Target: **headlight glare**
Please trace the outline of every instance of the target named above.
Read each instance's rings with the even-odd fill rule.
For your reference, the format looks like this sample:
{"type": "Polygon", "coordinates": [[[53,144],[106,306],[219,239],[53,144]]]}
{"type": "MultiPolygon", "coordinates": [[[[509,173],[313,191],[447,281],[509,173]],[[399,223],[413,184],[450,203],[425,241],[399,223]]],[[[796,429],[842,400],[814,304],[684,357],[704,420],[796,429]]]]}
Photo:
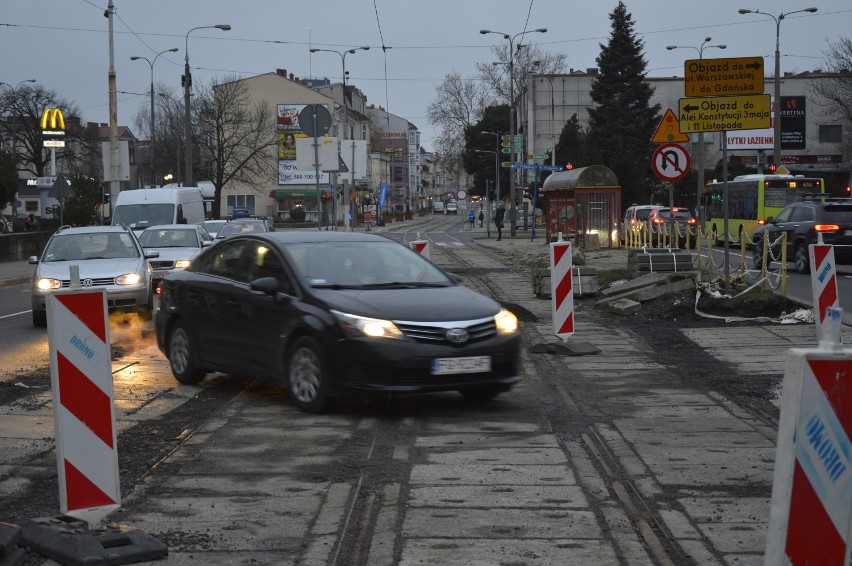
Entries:
{"type": "Polygon", "coordinates": [[[39,290],[44,291],[59,289],[61,288],[61,281],[57,279],[47,278],[41,278],[36,281],[36,286],[39,290]]]}
{"type": "Polygon", "coordinates": [[[337,317],[339,323],[347,336],[355,338],[361,338],[366,337],[375,338],[404,339],[404,335],[391,321],[360,316],[332,310],[333,314],[337,317]]]}
{"type": "Polygon", "coordinates": [[[128,286],[132,286],[137,285],[141,282],[142,278],[139,274],[134,272],[121,275],[116,277],[115,281],[117,285],[128,286]]]}
{"type": "Polygon", "coordinates": [[[175,268],[182,269],[188,268],[190,265],[191,261],[189,260],[179,260],[175,262],[175,268]]]}
{"type": "Polygon", "coordinates": [[[505,309],[500,309],[502,310],[493,317],[499,334],[511,334],[518,331],[518,318],[512,313],[505,309]]]}

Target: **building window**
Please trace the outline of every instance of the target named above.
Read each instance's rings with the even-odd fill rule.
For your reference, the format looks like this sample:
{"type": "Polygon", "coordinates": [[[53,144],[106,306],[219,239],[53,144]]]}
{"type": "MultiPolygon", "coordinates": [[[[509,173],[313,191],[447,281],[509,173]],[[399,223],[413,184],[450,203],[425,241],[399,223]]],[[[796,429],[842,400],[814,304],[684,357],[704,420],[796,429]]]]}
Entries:
{"type": "Polygon", "coordinates": [[[403,181],[403,168],[401,167],[393,167],[393,177],[392,181],[398,183],[403,181]]]}
{"type": "Polygon", "coordinates": [[[842,125],[819,125],[819,142],[830,143],[841,143],[842,139],[842,125]]]}
{"type": "Polygon", "coordinates": [[[35,200],[25,200],[24,203],[24,208],[27,213],[31,212],[35,213],[39,211],[39,201],[35,200]]]}
{"type": "Polygon", "coordinates": [[[226,201],[227,205],[227,214],[230,215],[235,207],[248,208],[252,215],[256,213],[255,206],[255,195],[251,194],[249,195],[227,195],[226,201]]]}

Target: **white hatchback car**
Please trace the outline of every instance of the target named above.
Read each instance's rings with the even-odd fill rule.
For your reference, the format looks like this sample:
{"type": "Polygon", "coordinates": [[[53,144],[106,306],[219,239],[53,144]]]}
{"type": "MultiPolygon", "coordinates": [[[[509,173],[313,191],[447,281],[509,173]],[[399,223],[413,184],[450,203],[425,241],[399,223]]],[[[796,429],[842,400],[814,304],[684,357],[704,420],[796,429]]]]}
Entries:
{"type": "Polygon", "coordinates": [[[158,252],[146,252],[130,229],[123,226],[91,226],[87,227],[63,227],[56,231],[48,241],[41,256],[31,256],[28,261],[36,266],[32,282],[31,297],[33,325],[39,327],[47,326],[46,307],[47,295],[56,290],[69,288],[71,284],[71,265],[78,265],[81,287],[102,288],[107,291],[107,304],[109,309],[136,312],[146,318],[150,317],[153,302],[152,271],[147,258],[158,258],[158,252]]]}

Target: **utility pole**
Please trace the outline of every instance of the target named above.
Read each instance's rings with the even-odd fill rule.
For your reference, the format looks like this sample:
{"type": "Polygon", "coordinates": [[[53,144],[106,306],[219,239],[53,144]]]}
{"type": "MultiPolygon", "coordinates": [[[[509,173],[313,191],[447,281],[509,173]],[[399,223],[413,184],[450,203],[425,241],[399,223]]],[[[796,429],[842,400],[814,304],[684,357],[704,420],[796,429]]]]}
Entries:
{"type": "Polygon", "coordinates": [[[117,88],[116,73],[114,63],[114,50],[113,27],[114,6],[113,1],[109,0],[107,11],[105,15],[108,19],[109,53],[108,90],[109,102],[110,134],[109,138],[110,148],[110,200],[114,203],[120,191],[120,182],[119,177],[120,169],[118,149],[117,126],[117,88]]]}

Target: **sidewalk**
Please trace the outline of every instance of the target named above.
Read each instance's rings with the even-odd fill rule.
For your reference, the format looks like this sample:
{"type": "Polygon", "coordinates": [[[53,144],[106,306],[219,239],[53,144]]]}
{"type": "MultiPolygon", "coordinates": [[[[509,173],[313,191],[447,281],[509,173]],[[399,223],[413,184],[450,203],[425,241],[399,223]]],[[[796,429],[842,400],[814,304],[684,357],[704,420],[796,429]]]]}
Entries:
{"type": "Polygon", "coordinates": [[[29,283],[35,268],[35,265],[31,265],[25,260],[20,261],[0,262],[0,287],[23,284],[29,283]]]}

